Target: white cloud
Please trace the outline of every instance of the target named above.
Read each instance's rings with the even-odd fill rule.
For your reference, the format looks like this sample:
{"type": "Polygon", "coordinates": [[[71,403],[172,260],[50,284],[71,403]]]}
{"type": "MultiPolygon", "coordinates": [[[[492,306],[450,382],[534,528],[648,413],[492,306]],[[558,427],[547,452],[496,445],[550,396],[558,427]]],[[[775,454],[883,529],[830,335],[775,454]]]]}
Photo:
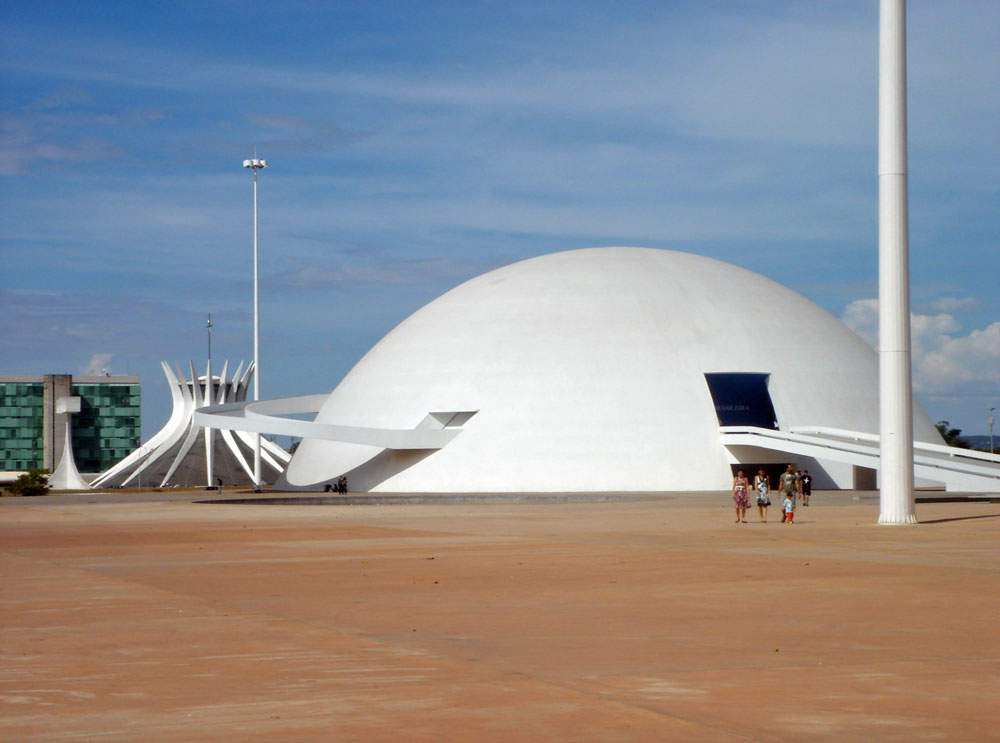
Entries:
{"type": "Polygon", "coordinates": [[[29,117],[2,116],[0,120],[0,175],[14,175],[28,172],[40,164],[54,164],[75,165],[94,162],[104,159],[119,157],[119,148],[110,142],[92,137],[69,138],[57,137],[29,117]]]}
{"type": "Polygon", "coordinates": [[[915,363],[915,368],[919,373],[922,388],[929,392],[936,392],[940,390],[953,390],[960,385],[971,391],[982,390],[983,394],[996,394],[1000,386],[1000,322],[995,322],[983,330],[975,330],[963,337],[953,337],[943,334],[938,337],[939,342],[935,347],[926,349],[915,363]]]}
{"type": "Polygon", "coordinates": [[[88,364],[80,370],[82,374],[91,375],[105,374],[111,371],[109,364],[112,357],[112,353],[98,353],[93,354],[88,364]]]}
{"type": "Polygon", "coordinates": [[[277,286],[292,289],[320,289],[333,291],[342,286],[417,284],[470,276],[482,272],[483,267],[475,264],[446,259],[404,260],[383,257],[376,263],[345,262],[333,267],[304,266],[278,276],[274,281],[277,286]]]}
{"type": "Polygon", "coordinates": [[[861,299],[850,302],[844,310],[841,319],[847,326],[874,348],[877,349],[878,333],[878,299],[861,299]]]}
{"type": "Polygon", "coordinates": [[[0,118],[0,175],[16,175],[31,172],[41,166],[52,165],[70,167],[107,160],[122,161],[125,150],[121,145],[114,142],[112,129],[119,127],[139,127],[151,124],[164,119],[164,113],[157,109],[125,109],[113,112],[77,108],[67,109],[44,101],[25,106],[23,111],[4,113],[0,118]],[[102,136],[76,136],[81,132],[100,132],[102,136]]]}
{"type": "MultiPolygon", "coordinates": [[[[11,305],[31,323],[7,323],[6,356],[53,369],[106,348],[125,369],[138,347],[158,358],[201,346],[201,311],[244,308],[249,290],[249,182],[239,164],[255,144],[272,165],[262,180],[262,284],[266,302],[300,302],[308,319],[313,286],[333,302],[357,285],[389,328],[442,284],[530,255],[583,246],[629,244],[690,250],[734,262],[801,290],[835,313],[847,298],[869,294],[874,266],[877,14],[872,2],[778,3],[600,3],[426,4],[404,24],[384,23],[384,12],[359,5],[345,26],[340,5],[260,8],[258,22],[290,31],[264,47],[174,43],[170,29],[111,33],[81,9],[76,22],[53,26],[27,11],[0,32],[0,72],[13,83],[0,128],[0,172],[19,176],[5,181],[0,233],[11,259],[10,281],[22,287],[66,287],[52,299],[11,305]],[[49,266],[42,279],[29,263],[49,266]],[[74,299],[82,283],[93,295],[74,299]]],[[[992,77],[1000,56],[993,35],[1000,13],[996,0],[931,3],[920,0],[909,9],[914,281],[946,299],[915,307],[914,346],[921,385],[963,379],[965,362],[988,384],[988,341],[958,327],[959,313],[993,309],[997,225],[995,203],[1000,103],[992,77]]],[[[335,316],[354,332],[360,352],[385,331],[351,304],[335,316]]],[[[874,346],[878,305],[869,299],[844,311],[874,346]]],[[[217,21],[231,12],[211,4],[177,23],[217,21]]],[[[306,320],[313,335],[326,332],[319,320],[306,320]]],[[[960,421],[950,401],[941,416],[960,421]]],[[[211,40],[211,27],[191,30],[211,40]]]]}
{"type": "Polygon", "coordinates": [[[949,313],[970,312],[978,310],[986,309],[985,305],[977,299],[970,297],[944,297],[917,308],[932,313],[949,313]]]}
{"type": "MultiPolygon", "coordinates": [[[[962,327],[952,315],[944,312],[935,314],[923,314],[911,313],[911,341],[914,390],[919,393],[935,396],[996,395],[1000,385],[1000,322],[995,322],[984,329],[963,334],[962,327]]],[[[877,349],[878,329],[878,299],[862,299],[850,303],[844,310],[841,320],[870,344],[877,349]]]]}
{"type": "Polygon", "coordinates": [[[69,87],[51,91],[40,96],[25,106],[24,109],[28,111],[40,111],[63,108],[67,106],[81,104],[88,104],[92,101],[92,97],[88,91],[79,87],[69,87]]]}

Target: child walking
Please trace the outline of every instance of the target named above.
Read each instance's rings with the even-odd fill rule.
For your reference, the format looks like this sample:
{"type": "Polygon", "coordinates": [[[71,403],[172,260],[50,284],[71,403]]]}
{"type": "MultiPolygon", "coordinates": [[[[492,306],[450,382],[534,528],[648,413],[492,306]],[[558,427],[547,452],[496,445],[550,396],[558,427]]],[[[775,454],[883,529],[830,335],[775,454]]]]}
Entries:
{"type": "Polygon", "coordinates": [[[791,495],[786,495],[786,496],[782,504],[783,508],[785,522],[789,524],[793,523],[795,503],[791,495]]]}

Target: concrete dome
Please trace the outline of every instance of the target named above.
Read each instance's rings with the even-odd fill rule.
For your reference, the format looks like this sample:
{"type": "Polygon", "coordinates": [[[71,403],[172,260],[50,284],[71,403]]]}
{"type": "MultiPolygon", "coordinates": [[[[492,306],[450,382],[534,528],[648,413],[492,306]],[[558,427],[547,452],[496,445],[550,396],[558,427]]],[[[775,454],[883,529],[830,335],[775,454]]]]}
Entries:
{"type": "MultiPolygon", "coordinates": [[[[709,490],[730,487],[735,456],[720,443],[718,409],[705,374],[755,374],[763,379],[781,430],[796,426],[823,426],[878,433],[877,358],[874,351],[836,318],[796,293],[754,273],[703,256],[655,249],[617,247],[576,250],[533,258],[486,273],[455,288],[411,315],[377,344],[337,386],[317,415],[316,422],[378,428],[414,428],[432,412],[443,422],[454,412],[464,429],[455,439],[437,451],[394,451],[308,438],[301,444],[277,487],[314,489],[346,472],[351,489],[396,492],[539,492],[709,490]]],[[[835,466],[808,460],[818,488],[842,483],[850,474],[835,466]]],[[[941,442],[925,412],[915,410],[916,439],[941,442]]],[[[780,453],[761,451],[739,461],[783,461],[780,453]]]]}

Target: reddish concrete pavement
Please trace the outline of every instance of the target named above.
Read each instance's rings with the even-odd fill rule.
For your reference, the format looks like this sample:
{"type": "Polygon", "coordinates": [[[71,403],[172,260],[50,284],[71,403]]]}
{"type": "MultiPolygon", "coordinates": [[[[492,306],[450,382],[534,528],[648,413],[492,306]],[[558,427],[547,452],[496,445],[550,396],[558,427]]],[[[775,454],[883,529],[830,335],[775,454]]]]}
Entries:
{"type": "Polygon", "coordinates": [[[876,527],[877,502],[821,493],[795,524],[734,524],[724,494],[640,502],[364,507],[203,505],[154,495],[111,504],[95,496],[0,501],[0,566],[3,638],[0,671],[0,739],[7,741],[444,741],[868,741],[1000,740],[1000,647],[995,624],[1000,612],[1000,505],[921,504],[917,527],[876,527]]]}

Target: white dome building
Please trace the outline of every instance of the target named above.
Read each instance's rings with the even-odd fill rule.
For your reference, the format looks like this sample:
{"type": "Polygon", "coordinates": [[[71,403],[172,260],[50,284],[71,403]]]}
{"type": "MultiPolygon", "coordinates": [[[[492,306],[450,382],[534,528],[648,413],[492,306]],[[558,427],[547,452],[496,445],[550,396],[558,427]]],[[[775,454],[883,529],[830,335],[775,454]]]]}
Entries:
{"type": "MultiPolygon", "coordinates": [[[[733,465],[793,462],[810,470],[816,487],[853,487],[856,470],[850,465],[749,446],[725,446],[719,424],[754,425],[784,431],[797,426],[821,426],[873,434],[878,432],[878,373],[876,352],[837,319],[793,291],[749,271],[702,256],[655,249],[618,247],[569,251],[526,260],[473,278],[417,311],[382,339],[331,393],[317,415],[316,423],[387,429],[413,429],[431,415],[444,426],[461,426],[461,432],[442,449],[402,451],[306,438],[276,485],[278,489],[319,489],[344,474],[352,491],[409,492],[618,492],[727,489],[731,485],[733,465]]],[[[927,415],[916,405],[914,419],[916,440],[941,444],[941,439],[927,415]]]]}

